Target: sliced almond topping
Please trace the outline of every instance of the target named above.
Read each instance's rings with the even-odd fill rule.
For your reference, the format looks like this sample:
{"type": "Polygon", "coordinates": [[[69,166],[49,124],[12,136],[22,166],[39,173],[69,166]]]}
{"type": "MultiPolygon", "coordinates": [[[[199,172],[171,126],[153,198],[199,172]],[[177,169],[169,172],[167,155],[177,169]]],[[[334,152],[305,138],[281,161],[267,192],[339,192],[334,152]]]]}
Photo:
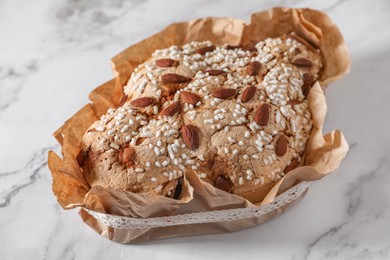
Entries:
{"type": "Polygon", "coordinates": [[[195,94],[191,92],[186,91],[182,91],[181,93],[180,91],[180,98],[182,102],[194,105],[198,104],[197,103],[202,101],[202,98],[196,94],[195,94]]]}
{"type": "Polygon", "coordinates": [[[187,125],[183,125],[181,129],[181,136],[184,143],[186,145],[188,149],[193,150],[197,149],[199,146],[199,136],[198,131],[199,131],[197,127],[189,124],[187,125]]]}
{"type": "Polygon", "coordinates": [[[266,103],[264,103],[261,105],[255,110],[254,115],[254,119],[257,124],[261,126],[266,126],[269,120],[270,110],[269,105],[266,103]]]}
{"type": "Polygon", "coordinates": [[[142,97],[135,99],[130,102],[130,104],[131,106],[141,108],[153,105],[156,102],[155,98],[151,97],[142,97]]]}
{"type": "Polygon", "coordinates": [[[228,99],[236,95],[236,89],[226,88],[219,88],[221,89],[216,89],[212,91],[212,95],[217,98],[222,99],[228,99]]]}

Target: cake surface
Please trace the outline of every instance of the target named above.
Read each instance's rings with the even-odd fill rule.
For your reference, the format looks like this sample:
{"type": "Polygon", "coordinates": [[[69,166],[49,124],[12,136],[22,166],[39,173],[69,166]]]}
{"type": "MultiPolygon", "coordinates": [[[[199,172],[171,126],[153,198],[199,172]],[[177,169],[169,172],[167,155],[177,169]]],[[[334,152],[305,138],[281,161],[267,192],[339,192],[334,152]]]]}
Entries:
{"type": "Polygon", "coordinates": [[[178,198],[180,193],[180,180],[186,170],[193,170],[203,180],[222,190],[239,195],[260,191],[274,183],[299,164],[312,129],[311,116],[306,97],[312,85],[317,79],[322,65],[319,52],[288,35],[277,38],[271,38],[257,43],[254,48],[245,50],[239,47],[214,44],[210,42],[191,42],[181,47],[177,46],[155,51],[150,59],[136,68],[123,90],[128,98],[120,108],[111,109],[89,128],[81,141],[85,157],[81,165],[89,184],[135,192],[144,192],[178,198]]]}

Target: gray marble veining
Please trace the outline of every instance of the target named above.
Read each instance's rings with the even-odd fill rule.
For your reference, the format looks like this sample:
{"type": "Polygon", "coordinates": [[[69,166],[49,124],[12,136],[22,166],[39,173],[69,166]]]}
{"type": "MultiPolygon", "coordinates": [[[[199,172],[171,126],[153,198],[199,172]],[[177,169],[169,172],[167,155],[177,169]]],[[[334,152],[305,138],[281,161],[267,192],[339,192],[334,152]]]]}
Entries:
{"type": "Polygon", "coordinates": [[[331,0],[309,1],[305,0],[285,1],[214,1],[102,0],[37,1],[5,0],[0,3],[0,259],[219,259],[306,259],[390,259],[390,124],[388,118],[390,111],[390,90],[387,77],[390,64],[390,2],[385,0],[371,1],[331,0]],[[101,238],[81,221],[76,210],[66,211],[61,209],[51,192],[51,178],[46,164],[47,150],[60,148],[50,134],[86,102],[89,91],[94,87],[112,78],[109,59],[123,49],[162,29],[170,23],[208,16],[230,16],[249,21],[250,13],[278,5],[296,7],[309,7],[326,11],[339,26],[350,48],[352,63],[351,73],[327,89],[328,113],[324,131],[340,128],[351,145],[351,150],[339,169],[333,175],[313,184],[303,201],[279,217],[264,225],[231,234],[171,239],[138,245],[120,245],[101,238]]]}

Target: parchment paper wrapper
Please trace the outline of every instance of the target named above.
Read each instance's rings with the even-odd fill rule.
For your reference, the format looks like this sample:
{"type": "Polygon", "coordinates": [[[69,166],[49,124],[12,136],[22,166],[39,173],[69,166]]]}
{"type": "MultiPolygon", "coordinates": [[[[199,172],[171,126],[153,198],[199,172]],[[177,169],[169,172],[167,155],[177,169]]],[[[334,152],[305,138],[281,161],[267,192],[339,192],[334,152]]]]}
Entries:
{"type": "Polygon", "coordinates": [[[53,191],[63,209],[81,207],[80,214],[84,222],[106,238],[123,243],[147,241],[163,238],[236,231],[262,223],[271,219],[299,200],[305,194],[305,190],[292,200],[261,216],[220,222],[214,220],[209,223],[193,224],[173,224],[163,227],[114,228],[98,220],[86,211],[142,219],[147,219],[156,217],[177,216],[184,214],[202,212],[223,212],[230,209],[260,209],[272,204],[281,193],[294,189],[297,184],[317,180],[337,169],[348,150],[348,145],[341,132],[336,130],[323,136],[322,129],[327,110],[325,97],[323,91],[327,85],[340,78],[349,71],[350,62],[348,51],[342,36],[335,24],[322,12],[309,9],[274,8],[269,10],[252,14],[249,26],[240,20],[231,18],[208,18],[173,24],[162,31],[126,49],[112,59],[115,78],[98,87],[90,93],[91,103],[86,105],[60,127],[54,134],[62,147],[62,159],[50,150],[48,161],[53,179],[53,191]],[[269,37],[276,37],[293,32],[305,40],[305,45],[318,47],[321,51],[324,66],[319,81],[313,86],[308,98],[313,117],[313,128],[301,166],[289,172],[262,196],[258,198],[258,203],[254,204],[243,198],[224,192],[201,180],[190,170],[185,173],[182,198],[178,200],[159,196],[120,191],[98,186],[90,188],[75,158],[80,150],[80,141],[88,127],[110,108],[118,105],[123,96],[123,88],[135,67],[149,58],[154,50],[168,47],[172,45],[182,45],[188,42],[208,40],[218,44],[250,46],[269,37]]]}

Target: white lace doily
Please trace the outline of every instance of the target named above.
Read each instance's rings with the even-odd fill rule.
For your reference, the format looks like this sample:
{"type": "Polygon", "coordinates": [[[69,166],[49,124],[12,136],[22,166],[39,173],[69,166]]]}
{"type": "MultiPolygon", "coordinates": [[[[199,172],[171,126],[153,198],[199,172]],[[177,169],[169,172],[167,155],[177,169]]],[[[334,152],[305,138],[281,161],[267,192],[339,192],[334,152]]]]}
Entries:
{"type": "Polygon", "coordinates": [[[92,216],[99,221],[110,227],[118,229],[140,229],[171,226],[194,224],[210,223],[223,222],[258,217],[278,209],[296,200],[307,190],[310,185],[310,182],[302,182],[278,196],[272,203],[262,206],[254,208],[231,209],[227,210],[221,210],[195,213],[164,217],[140,218],[125,217],[121,216],[100,213],[84,208],[92,216]]]}

